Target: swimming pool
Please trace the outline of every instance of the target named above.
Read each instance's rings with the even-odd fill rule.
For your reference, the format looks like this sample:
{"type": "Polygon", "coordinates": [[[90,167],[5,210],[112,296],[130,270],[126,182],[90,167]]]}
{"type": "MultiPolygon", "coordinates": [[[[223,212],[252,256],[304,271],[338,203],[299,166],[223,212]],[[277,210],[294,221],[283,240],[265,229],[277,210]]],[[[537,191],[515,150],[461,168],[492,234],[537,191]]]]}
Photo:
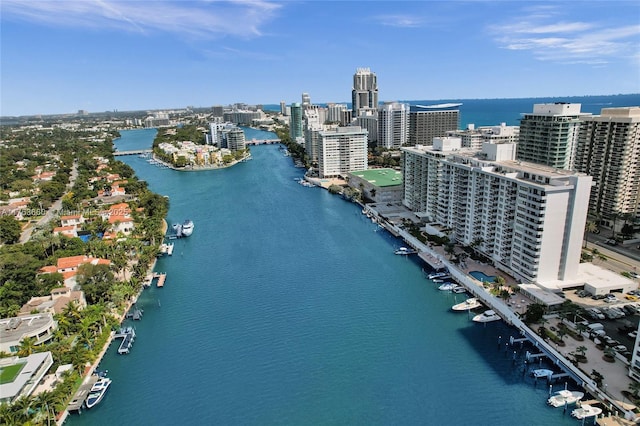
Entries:
{"type": "Polygon", "coordinates": [[[494,282],[496,278],[496,276],[489,276],[484,273],[481,271],[470,271],[469,274],[478,280],[482,282],[494,282]]]}

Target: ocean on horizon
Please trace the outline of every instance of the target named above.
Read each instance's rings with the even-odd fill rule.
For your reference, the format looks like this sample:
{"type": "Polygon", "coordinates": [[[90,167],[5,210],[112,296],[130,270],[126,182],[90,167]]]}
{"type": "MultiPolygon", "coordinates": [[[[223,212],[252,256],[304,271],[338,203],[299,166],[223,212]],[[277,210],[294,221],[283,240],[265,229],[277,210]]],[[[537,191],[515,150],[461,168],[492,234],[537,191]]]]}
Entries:
{"type": "MultiPolygon", "coordinates": [[[[448,103],[463,103],[459,108],[460,114],[460,128],[465,129],[469,124],[473,124],[477,127],[498,125],[503,122],[507,125],[518,126],[523,113],[532,113],[534,104],[559,102],[580,103],[582,112],[594,114],[600,114],[602,108],[640,106],[640,93],[638,94],[604,95],[584,96],[548,97],[520,98],[472,99],[410,100],[400,100],[399,102],[407,103],[411,105],[434,105],[448,103]]],[[[265,110],[274,111],[280,111],[279,105],[270,104],[264,106],[265,110]]],[[[343,102],[335,102],[347,104],[351,108],[351,103],[343,102]]]]}

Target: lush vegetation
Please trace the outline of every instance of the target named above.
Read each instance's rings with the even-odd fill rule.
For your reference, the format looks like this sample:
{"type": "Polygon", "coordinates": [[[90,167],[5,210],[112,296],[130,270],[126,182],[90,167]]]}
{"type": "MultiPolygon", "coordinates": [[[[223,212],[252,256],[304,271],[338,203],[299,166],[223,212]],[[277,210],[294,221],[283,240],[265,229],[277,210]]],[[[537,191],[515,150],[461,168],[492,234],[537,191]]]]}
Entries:
{"type": "MultiPolygon", "coordinates": [[[[82,212],[87,220],[81,228],[89,235],[88,241],[53,234],[53,227],[61,225],[58,218],[35,230],[27,243],[17,244],[22,228],[33,216],[20,222],[11,215],[0,215],[0,317],[13,317],[31,297],[49,295],[51,290],[65,285],[61,273],[40,274],[41,267],[56,264],[59,258],[82,255],[108,259],[110,264],[84,264],[78,268],[76,284],[84,291],[89,306],[83,310],[71,302],[62,313],[55,315],[58,326],[52,339],[45,344],[35,345],[34,339],[26,338],[21,341],[17,355],[23,357],[36,352],[51,351],[54,360],[53,371],[60,365],[70,364],[74,367],[53,390],[34,397],[20,398],[12,404],[0,405],[0,424],[44,424],[54,420],[56,414],[64,409],[80,383],[87,364],[95,361],[131,298],[139,292],[150,264],[154,259],[163,236],[162,225],[169,207],[167,199],[148,190],[146,183],[138,180],[130,167],[113,159],[111,138],[118,132],[103,130],[65,130],[58,127],[15,129],[4,126],[2,137],[5,144],[0,153],[0,192],[2,200],[18,197],[28,197],[31,207],[43,211],[55,201],[61,198],[63,211],[82,212]],[[102,199],[96,197],[97,190],[106,188],[111,183],[104,177],[106,173],[119,175],[127,192],[127,200],[136,229],[129,235],[119,234],[116,240],[103,240],[99,237],[111,225],[97,214],[85,213],[104,208],[102,199]],[[43,182],[31,177],[46,170],[57,172],[51,181],[43,182]],[[65,191],[74,167],[78,175],[70,192],[65,191]],[[98,161],[108,165],[106,172],[97,172],[98,161]]],[[[11,371],[3,370],[3,378],[11,371]]]]}

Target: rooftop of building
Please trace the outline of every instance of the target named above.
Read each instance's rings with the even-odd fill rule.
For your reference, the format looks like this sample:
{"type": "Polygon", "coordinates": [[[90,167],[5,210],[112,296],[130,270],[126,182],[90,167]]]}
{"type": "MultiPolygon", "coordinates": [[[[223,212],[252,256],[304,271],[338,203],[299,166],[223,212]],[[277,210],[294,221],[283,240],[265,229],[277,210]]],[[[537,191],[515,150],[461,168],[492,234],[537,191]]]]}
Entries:
{"type": "Polygon", "coordinates": [[[378,187],[385,187],[402,185],[402,173],[393,169],[387,168],[382,168],[380,169],[370,169],[362,171],[358,171],[352,172],[353,175],[363,179],[378,187]]]}
{"type": "Polygon", "coordinates": [[[22,364],[22,367],[12,381],[0,385],[0,394],[2,399],[13,399],[18,395],[28,382],[34,379],[34,375],[38,372],[43,364],[49,364],[49,368],[53,362],[51,352],[42,352],[40,353],[35,353],[23,358],[13,357],[0,360],[0,366],[5,368],[16,365],[22,364]]]}
{"type": "Polygon", "coordinates": [[[53,316],[49,313],[42,313],[40,314],[9,318],[0,319],[0,340],[4,342],[19,342],[25,334],[38,330],[50,325],[53,321],[53,316]]]}

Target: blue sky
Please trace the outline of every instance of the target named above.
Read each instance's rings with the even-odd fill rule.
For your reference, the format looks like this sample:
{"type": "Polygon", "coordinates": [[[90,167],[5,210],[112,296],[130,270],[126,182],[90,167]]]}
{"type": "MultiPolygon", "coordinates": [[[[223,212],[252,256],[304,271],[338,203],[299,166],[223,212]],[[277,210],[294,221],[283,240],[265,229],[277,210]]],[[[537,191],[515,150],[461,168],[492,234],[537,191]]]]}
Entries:
{"type": "Polygon", "coordinates": [[[1,45],[0,115],[68,113],[83,109],[91,112],[208,106],[238,102],[266,104],[300,102],[301,92],[308,92],[315,103],[350,101],[353,73],[360,67],[367,67],[377,74],[381,101],[591,95],[640,93],[640,4],[636,1],[565,1],[559,2],[485,1],[257,1],[49,0],[1,0],[0,5],[1,45]]]}

